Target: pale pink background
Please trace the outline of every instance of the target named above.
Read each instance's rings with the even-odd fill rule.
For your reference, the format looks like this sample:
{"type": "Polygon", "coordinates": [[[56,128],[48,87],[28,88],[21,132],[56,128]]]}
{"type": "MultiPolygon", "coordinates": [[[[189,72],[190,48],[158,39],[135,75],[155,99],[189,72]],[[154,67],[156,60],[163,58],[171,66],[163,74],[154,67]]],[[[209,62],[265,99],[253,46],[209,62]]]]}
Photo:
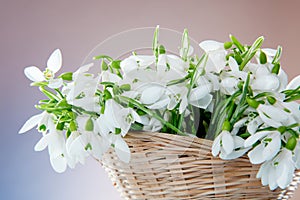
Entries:
{"type": "MultiPolygon", "coordinates": [[[[47,152],[37,153],[33,151],[33,147],[40,137],[36,131],[32,131],[25,135],[20,136],[16,133],[25,120],[31,115],[38,112],[32,107],[41,96],[35,88],[29,88],[29,81],[23,76],[23,67],[30,65],[44,66],[49,53],[56,48],[63,50],[64,70],[73,70],[77,68],[91,49],[100,42],[113,34],[133,28],[154,26],[158,24],[162,27],[174,29],[180,31],[187,27],[191,36],[198,41],[206,39],[227,40],[230,33],[249,44],[258,36],[264,35],[266,39],[264,46],[275,48],[279,44],[283,46],[284,52],[282,60],[282,65],[291,78],[299,74],[300,18],[299,5],[297,1],[256,0],[248,1],[195,1],[187,0],[143,1],[139,0],[131,1],[117,1],[113,0],[105,1],[65,1],[53,0],[49,1],[35,0],[1,0],[0,13],[0,52],[1,80],[0,89],[1,94],[0,107],[0,121],[1,125],[0,154],[0,199],[53,200],[71,199],[76,200],[88,199],[93,200],[106,199],[119,200],[119,196],[112,186],[104,171],[96,161],[89,160],[86,166],[79,166],[74,170],[70,170],[63,174],[57,174],[51,169],[48,159],[47,152]]],[[[293,199],[300,199],[300,191],[293,199]]]]}

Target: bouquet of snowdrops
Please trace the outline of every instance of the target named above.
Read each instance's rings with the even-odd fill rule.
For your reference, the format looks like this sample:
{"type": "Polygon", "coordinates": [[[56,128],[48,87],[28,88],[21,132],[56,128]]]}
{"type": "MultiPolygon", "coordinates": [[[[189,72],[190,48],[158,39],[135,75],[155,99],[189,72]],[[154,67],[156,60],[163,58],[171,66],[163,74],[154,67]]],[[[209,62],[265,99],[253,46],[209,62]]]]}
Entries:
{"type": "Polygon", "coordinates": [[[77,163],[84,163],[87,156],[92,156],[98,160],[112,146],[119,159],[125,162],[130,162],[130,149],[123,139],[129,131],[139,130],[177,134],[189,137],[198,137],[213,140],[212,154],[225,160],[234,159],[247,154],[251,163],[261,165],[256,178],[261,178],[262,185],[269,185],[270,189],[281,188],[286,188],[292,180],[295,169],[300,169],[300,143],[299,139],[300,113],[298,100],[300,99],[300,75],[289,83],[286,73],[281,69],[280,60],[282,49],[279,45],[278,49],[261,48],[264,38],[260,37],[251,45],[244,45],[231,35],[230,41],[223,43],[210,40],[201,42],[200,46],[204,51],[204,55],[193,55],[193,48],[190,44],[187,30],[184,31],[178,55],[167,54],[165,47],[158,42],[159,29],[156,28],[152,45],[153,55],[139,55],[133,51],[131,56],[121,60],[117,60],[106,55],[95,56],[94,59],[99,60],[99,66],[94,66],[90,64],[80,67],[77,71],[64,73],[56,75],[62,65],[62,56],[60,50],[55,50],[48,59],[46,70],[42,71],[34,66],[27,67],[24,71],[26,76],[33,81],[32,86],[37,86],[46,97],[37,104],[36,108],[42,112],[31,117],[20,130],[21,134],[36,126],[42,137],[35,147],[36,152],[48,148],[51,164],[56,172],[64,172],[68,166],[73,169],[77,163]],[[91,67],[100,69],[98,74],[88,73],[91,67]]]}

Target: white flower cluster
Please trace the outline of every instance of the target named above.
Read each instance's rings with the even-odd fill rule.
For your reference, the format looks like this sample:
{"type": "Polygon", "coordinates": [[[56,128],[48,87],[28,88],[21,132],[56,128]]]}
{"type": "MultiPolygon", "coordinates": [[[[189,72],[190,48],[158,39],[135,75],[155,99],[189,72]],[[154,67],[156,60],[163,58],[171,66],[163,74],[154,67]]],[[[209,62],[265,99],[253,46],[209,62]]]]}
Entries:
{"type": "Polygon", "coordinates": [[[101,61],[102,72],[96,75],[88,72],[92,65],[81,66],[75,73],[65,73],[55,78],[55,73],[62,67],[62,58],[60,50],[55,50],[48,60],[46,69],[43,73],[36,67],[32,66],[25,69],[25,74],[49,99],[41,101],[36,107],[44,112],[30,118],[21,129],[19,133],[23,133],[36,126],[43,136],[34,149],[40,151],[48,147],[51,163],[56,172],[63,172],[68,167],[73,168],[78,163],[84,163],[86,157],[90,155],[99,160],[110,147],[114,147],[117,156],[124,162],[130,162],[130,150],[124,139],[129,130],[159,131],[195,137],[202,137],[214,140],[212,148],[212,154],[223,159],[235,159],[247,153],[251,164],[262,164],[256,177],[261,178],[263,185],[269,185],[271,190],[278,187],[285,188],[291,182],[295,169],[300,169],[300,151],[299,130],[300,114],[299,105],[296,100],[300,97],[300,75],[288,84],[287,76],[280,66],[281,46],[277,50],[260,48],[263,38],[258,38],[252,46],[242,45],[233,35],[230,42],[224,43],[209,40],[200,43],[200,47],[206,52],[201,58],[193,54],[193,49],[189,44],[187,32],[184,32],[181,47],[179,51],[180,56],[167,54],[163,46],[157,43],[158,28],[155,33],[153,48],[153,55],[132,55],[122,60],[115,60],[107,56],[97,56],[101,61]]]}

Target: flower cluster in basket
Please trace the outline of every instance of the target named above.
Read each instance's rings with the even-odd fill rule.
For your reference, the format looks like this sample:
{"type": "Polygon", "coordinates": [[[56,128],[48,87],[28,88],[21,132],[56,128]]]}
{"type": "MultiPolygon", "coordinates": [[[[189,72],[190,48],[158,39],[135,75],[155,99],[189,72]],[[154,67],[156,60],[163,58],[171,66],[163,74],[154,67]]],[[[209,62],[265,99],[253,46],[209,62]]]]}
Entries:
{"type": "Polygon", "coordinates": [[[190,137],[198,137],[214,140],[212,147],[212,154],[225,160],[234,159],[247,154],[251,163],[261,165],[256,178],[261,178],[262,185],[269,185],[270,189],[287,187],[292,180],[295,169],[300,169],[300,143],[299,139],[300,113],[298,100],[300,99],[300,76],[295,77],[289,84],[286,73],[281,69],[280,60],[282,49],[279,45],[278,49],[261,48],[264,38],[260,36],[251,46],[241,44],[234,36],[230,35],[230,41],[223,43],[210,40],[201,42],[200,46],[204,51],[203,55],[194,55],[192,46],[190,46],[187,31],[184,31],[178,55],[168,54],[164,46],[158,43],[158,27],[155,31],[152,47],[153,55],[140,55],[135,52],[125,59],[117,60],[106,55],[95,56],[95,60],[99,60],[99,66],[94,66],[90,64],[80,67],[77,71],[64,73],[56,75],[62,65],[62,56],[60,50],[55,50],[48,59],[46,70],[42,71],[33,65],[24,69],[25,75],[33,82],[31,86],[37,86],[47,99],[39,101],[36,107],[42,113],[32,116],[21,129],[19,133],[23,133],[35,127],[42,133],[42,137],[35,147],[36,152],[48,148],[51,164],[56,172],[64,172],[68,166],[73,169],[77,163],[84,163],[87,156],[92,156],[98,160],[112,146],[117,156],[124,162],[130,162],[130,150],[123,138],[131,130],[141,130],[177,134],[190,137]],[[88,71],[91,67],[100,69],[98,74],[93,74],[88,71]]]}

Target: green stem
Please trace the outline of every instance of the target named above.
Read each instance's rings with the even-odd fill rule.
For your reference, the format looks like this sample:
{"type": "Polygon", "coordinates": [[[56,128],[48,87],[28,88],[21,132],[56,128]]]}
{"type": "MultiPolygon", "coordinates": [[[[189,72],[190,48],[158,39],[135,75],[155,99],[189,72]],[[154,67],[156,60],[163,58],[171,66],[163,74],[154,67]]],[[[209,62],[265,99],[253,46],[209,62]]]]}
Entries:
{"type": "Polygon", "coordinates": [[[183,136],[187,136],[188,135],[184,133],[176,127],[174,126],[170,123],[166,121],[161,117],[155,113],[145,107],[141,104],[135,100],[131,98],[123,96],[119,96],[115,97],[115,99],[118,103],[119,101],[126,104],[128,104],[129,103],[134,105],[135,106],[139,109],[148,114],[149,116],[153,117],[169,128],[171,129],[176,133],[183,136]]]}

